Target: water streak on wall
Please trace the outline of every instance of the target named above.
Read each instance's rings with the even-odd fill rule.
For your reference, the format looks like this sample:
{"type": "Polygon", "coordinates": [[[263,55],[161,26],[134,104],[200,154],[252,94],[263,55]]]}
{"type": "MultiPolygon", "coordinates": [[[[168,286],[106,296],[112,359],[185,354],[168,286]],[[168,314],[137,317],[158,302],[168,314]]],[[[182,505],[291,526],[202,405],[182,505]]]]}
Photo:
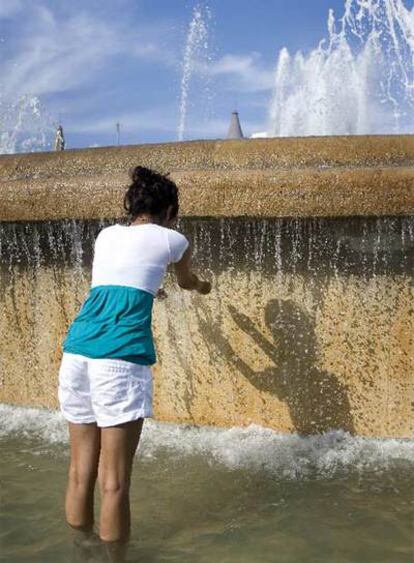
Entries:
{"type": "MultiPolygon", "coordinates": [[[[197,270],[213,281],[214,291],[206,298],[177,289],[170,274],[166,283],[167,299],[155,303],[154,324],[159,360],[155,370],[155,406],[157,419],[204,424],[227,425],[261,424],[285,431],[316,432],[338,427],[358,434],[405,437],[414,435],[412,358],[414,326],[412,274],[414,262],[414,220],[409,217],[258,219],[182,219],[178,227],[192,240],[197,270]]],[[[63,334],[80,306],[88,288],[94,236],[108,221],[61,221],[0,224],[0,318],[2,401],[55,407],[57,374],[63,334]]]]}

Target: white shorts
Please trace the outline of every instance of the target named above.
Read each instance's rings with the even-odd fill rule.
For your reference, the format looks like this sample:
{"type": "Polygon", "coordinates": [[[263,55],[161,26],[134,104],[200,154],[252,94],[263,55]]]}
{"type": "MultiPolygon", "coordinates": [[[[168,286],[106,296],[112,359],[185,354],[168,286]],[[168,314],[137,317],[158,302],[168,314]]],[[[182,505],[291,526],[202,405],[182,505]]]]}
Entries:
{"type": "Polygon", "coordinates": [[[92,423],[96,422],[99,427],[108,427],[143,418],[152,416],[152,393],[153,387],[151,366],[141,365],[118,359],[93,359],[80,355],[64,352],[59,373],[59,387],[58,394],[61,410],[65,418],[72,423],[92,423]]]}

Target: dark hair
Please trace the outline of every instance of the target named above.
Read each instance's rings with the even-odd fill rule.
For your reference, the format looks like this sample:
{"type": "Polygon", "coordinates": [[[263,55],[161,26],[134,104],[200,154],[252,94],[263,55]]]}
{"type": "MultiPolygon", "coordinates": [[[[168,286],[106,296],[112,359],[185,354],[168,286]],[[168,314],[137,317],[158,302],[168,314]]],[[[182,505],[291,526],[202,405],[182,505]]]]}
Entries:
{"type": "Polygon", "coordinates": [[[163,175],[152,170],[138,165],[131,173],[131,178],[132,182],[127,191],[124,197],[124,207],[131,219],[135,219],[139,215],[143,213],[148,213],[159,218],[162,221],[166,218],[168,206],[172,206],[172,211],[170,219],[175,218],[178,214],[179,205],[178,200],[178,189],[175,183],[167,177],[169,175],[163,175]]]}

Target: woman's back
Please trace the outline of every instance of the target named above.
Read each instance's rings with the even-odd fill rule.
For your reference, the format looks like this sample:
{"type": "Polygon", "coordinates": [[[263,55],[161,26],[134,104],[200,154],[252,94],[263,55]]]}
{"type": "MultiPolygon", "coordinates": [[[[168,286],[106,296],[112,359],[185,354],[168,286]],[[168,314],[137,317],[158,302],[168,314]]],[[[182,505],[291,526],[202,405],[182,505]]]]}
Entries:
{"type": "Polygon", "coordinates": [[[115,225],[102,230],[96,239],[92,275],[92,287],[107,285],[115,285],[131,287],[145,291],[155,296],[161,285],[168,264],[179,261],[188,246],[188,241],[180,232],[152,223],[131,226],[115,225]]]}
{"type": "Polygon", "coordinates": [[[69,330],[64,345],[64,351],[92,358],[107,358],[120,359],[138,364],[149,365],[155,363],[156,357],[151,327],[153,300],[161,285],[168,264],[179,261],[187,248],[189,243],[183,235],[171,229],[152,223],[129,226],[116,225],[103,229],[96,239],[94,254],[91,290],[81,310],[69,330]]]}

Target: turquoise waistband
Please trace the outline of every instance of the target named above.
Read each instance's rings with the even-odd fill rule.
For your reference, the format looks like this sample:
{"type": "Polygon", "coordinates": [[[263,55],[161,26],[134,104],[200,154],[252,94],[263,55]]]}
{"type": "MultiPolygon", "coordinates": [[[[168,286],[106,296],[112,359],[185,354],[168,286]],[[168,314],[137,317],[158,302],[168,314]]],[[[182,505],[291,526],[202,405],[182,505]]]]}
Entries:
{"type": "Polygon", "coordinates": [[[145,291],[131,287],[114,285],[105,285],[92,288],[81,309],[71,326],[63,345],[64,351],[92,358],[110,358],[121,359],[135,363],[149,365],[155,363],[156,357],[151,327],[153,299],[153,295],[145,291]]]}

